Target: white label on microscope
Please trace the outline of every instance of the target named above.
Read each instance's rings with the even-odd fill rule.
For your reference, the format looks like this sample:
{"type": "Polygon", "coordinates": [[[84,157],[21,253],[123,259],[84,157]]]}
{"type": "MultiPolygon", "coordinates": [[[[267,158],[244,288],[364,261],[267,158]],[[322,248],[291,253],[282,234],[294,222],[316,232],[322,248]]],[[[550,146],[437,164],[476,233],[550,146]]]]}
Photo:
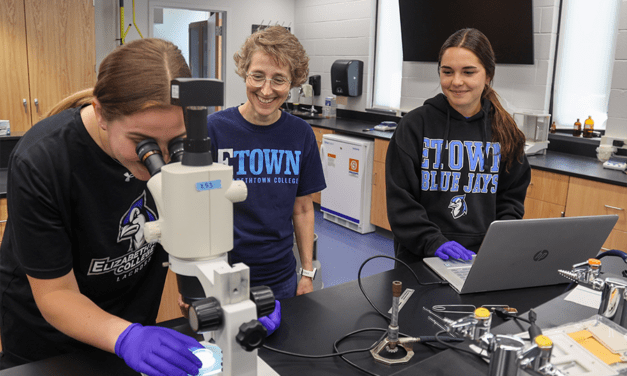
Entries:
{"type": "Polygon", "coordinates": [[[221,187],[221,180],[212,180],[214,181],[210,181],[200,182],[196,183],[196,190],[200,192],[200,191],[204,191],[216,189],[220,189],[221,187]]]}

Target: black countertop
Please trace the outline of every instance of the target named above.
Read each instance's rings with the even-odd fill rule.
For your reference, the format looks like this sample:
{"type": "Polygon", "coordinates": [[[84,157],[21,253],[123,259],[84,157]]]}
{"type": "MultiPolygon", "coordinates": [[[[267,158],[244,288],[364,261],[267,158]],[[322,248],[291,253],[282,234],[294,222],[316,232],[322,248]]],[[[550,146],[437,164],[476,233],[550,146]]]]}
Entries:
{"type": "MultiPolygon", "coordinates": [[[[627,187],[627,174],[621,171],[604,169],[601,162],[595,158],[548,150],[545,155],[541,154],[527,157],[532,168],[605,183],[627,187]]],[[[390,140],[394,131],[380,131],[370,130],[386,118],[379,115],[360,113],[359,118],[338,117],[329,119],[318,117],[302,117],[312,126],[328,129],[344,134],[371,139],[390,140]]],[[[6,197],[6,168],[0,168],[0,198],[6,197]]],[[[396,120],[399,118],[386,117],[392,120],[396,120]]]]}
{"type": "MultiPolygon", "coordinates": [[[[266,342],[267,346],[296,353],[314,355],[333,353],[333,343],[349,332],[365,328],[386,328],[388,323],[376,314],[360,290],[358,280],[315,291],[309,294],[282,300],[282,324],[266,342]]],[[[392,302],[392,282],[397,280],[403,282],[403,288],[416,290],[399,313],[399,326],[402,332],[414,336],[431,336],[440,330],[430,322],[422,307],[432,308],[435,304],[470,304],[476,306],[487,304],[506,304],[522,313],[562,295],[567,288],[566,284],[550,286],[462,295],[458,295],[451,287],[443,285],[420,285],[407,269],[403,268],[390,270],[362,279],[362,287],[374,304],[386,313],[392,302]]],[[[87,369],[92,376],[107,375],[138,375],[114,355],[95,349],[90,351],[56,357],[1,371],[0,376],[18,375],[22,376],[39,375],[84,375],[87,369]]],[[[408,364],[399,366],[387,366],[376,363],[368,352],[355,353],[348,356],[351,361],[379,375],[473,375],[486,375],[487,365],[479,361],[470,362],[459,358],[457,363],[442,362],[440,350],[419,344],[414,346],[415,355],[408,364]],[[438,373],[424,372],[425,363],[437,363],[438,373]]],[[[306,359],[279,354],[266,349],[259,349],[259,356],[281,375],[317,376],[322,375],[364,375],[336,357],[320,359],[306,359]]],[[[368,348],[383,332],[367,332],[351,336],[337,346],[341,351],[368,348]]],[[[411,266],[422,283],[437,281],[437,277],[420,262],[411,266]]],[[[185,321],[178,319],[163,324],[188,334],[189,328],[185,321]]],[[[494,327],[508,323],[496,317],[492,320],[494,327]]],[[[545,317],[541,315],[540,320],[557,320],[560,316],[545,317]]],[[[457,319],[460,315],[452,315],[448,318],[457,319]]],[[[521,330],[515,327],[512,333],[517,333],[521,330]]],[[[582,308],[574,307],[578,313],[582,308]]],[[[449,353],[441,355],[450,358],[449,353]]]]}
{"type": "Polygon", "coordinates": [[[570,176],[621,186],[627,186],[627,174],[622,171],[612,170],[603,168],[603,164],[597,158],[593,158],[558,152],[548,150],[546,155],[527,156],[532,168],[564,174],[570,176]]]}

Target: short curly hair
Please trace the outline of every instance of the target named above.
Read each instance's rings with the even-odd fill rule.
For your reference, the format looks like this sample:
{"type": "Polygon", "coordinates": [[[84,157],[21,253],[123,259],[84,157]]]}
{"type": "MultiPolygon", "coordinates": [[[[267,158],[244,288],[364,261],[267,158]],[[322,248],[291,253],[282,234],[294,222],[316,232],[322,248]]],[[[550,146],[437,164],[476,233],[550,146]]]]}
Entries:
{"type": "Polygon", "coordinates": [[[291,76],[291,87],[298,87],[307,81],[309,70],[308,64],[309,58],[304,48],[296,37],[288,31],[285,27],[279,26],[273,26],[258,31],[252,34],[245,42],[239,51],[234,54],[237,74],[245,80],[248,69],[250,65],[253,54],[258,51],[262,51],[272,57],[277,64],[281,66],[288,66],[291,76]]]}

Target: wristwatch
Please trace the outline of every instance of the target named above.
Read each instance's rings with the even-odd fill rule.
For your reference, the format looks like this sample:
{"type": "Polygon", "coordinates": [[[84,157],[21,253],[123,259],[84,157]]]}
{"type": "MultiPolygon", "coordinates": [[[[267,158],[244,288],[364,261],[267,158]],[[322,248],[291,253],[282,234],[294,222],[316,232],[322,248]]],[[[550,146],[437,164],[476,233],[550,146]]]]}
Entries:
{"type": "Polygon", "coordinates": [[[313,270],[312,271],[308,270],[304,270],[303,268],[300,268],[298,274],[306,277],[310,277],[313,280],[315,277],[317,270],[317,268],[313,268],[313,270]]]}

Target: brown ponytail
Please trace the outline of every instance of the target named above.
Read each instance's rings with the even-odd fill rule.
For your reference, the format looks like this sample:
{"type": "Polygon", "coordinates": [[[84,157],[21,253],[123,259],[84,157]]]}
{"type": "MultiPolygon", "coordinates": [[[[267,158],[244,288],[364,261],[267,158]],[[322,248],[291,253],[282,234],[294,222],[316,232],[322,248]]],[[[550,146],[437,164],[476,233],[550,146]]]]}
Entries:
{"type": "Polygon", "coordinates": [[[486,75],[489,79],[490,83],[486,85],[482,94],[482,98],[488,99],[492,104],[492,108],[490,114],[492,137],[491,141],[500,143],[501,149],[501,157],[505,164],[507,170],[516,159],[520,161],[524,153],[525,137],[522,131],[518,128],[511,115],[504,109],[499,100],[496,91],[491,87],[495,72],[495,55],[490,43],[486,36],[477,29],[469,28],[458,30],[447,39],[441,48],[439,56],[438,71],[439,71],[441,59],[446,49],[453,47],[459,47],[464,48],[474,53],[481,62],[486,71],[486,75]]]}
{"type": "Polygon", "coordinates": [[[491,118],[492,141],[501,143],[501,155],[504,162],[506,162],[506,169],[507,171],[515,159],[521,162],[521,158],[524,153],[525,139],[524,133],[519,129],[511,115],[504,109],[499,100],[496,91],[490,86],[486,86],[481,97],[489,99],[492,104],[492,108],[490,112],[491,118]]]}
{"type": "Polygon", "coordinates": [[[82,105],[91,103],[94,97],[93,94],[93,88],[89,88],[75,93],[65,98],[58,103],[51,109],[45,114],[44,118],[54,115],[63,111],[67,109],[82,106],[82,105]]]}

